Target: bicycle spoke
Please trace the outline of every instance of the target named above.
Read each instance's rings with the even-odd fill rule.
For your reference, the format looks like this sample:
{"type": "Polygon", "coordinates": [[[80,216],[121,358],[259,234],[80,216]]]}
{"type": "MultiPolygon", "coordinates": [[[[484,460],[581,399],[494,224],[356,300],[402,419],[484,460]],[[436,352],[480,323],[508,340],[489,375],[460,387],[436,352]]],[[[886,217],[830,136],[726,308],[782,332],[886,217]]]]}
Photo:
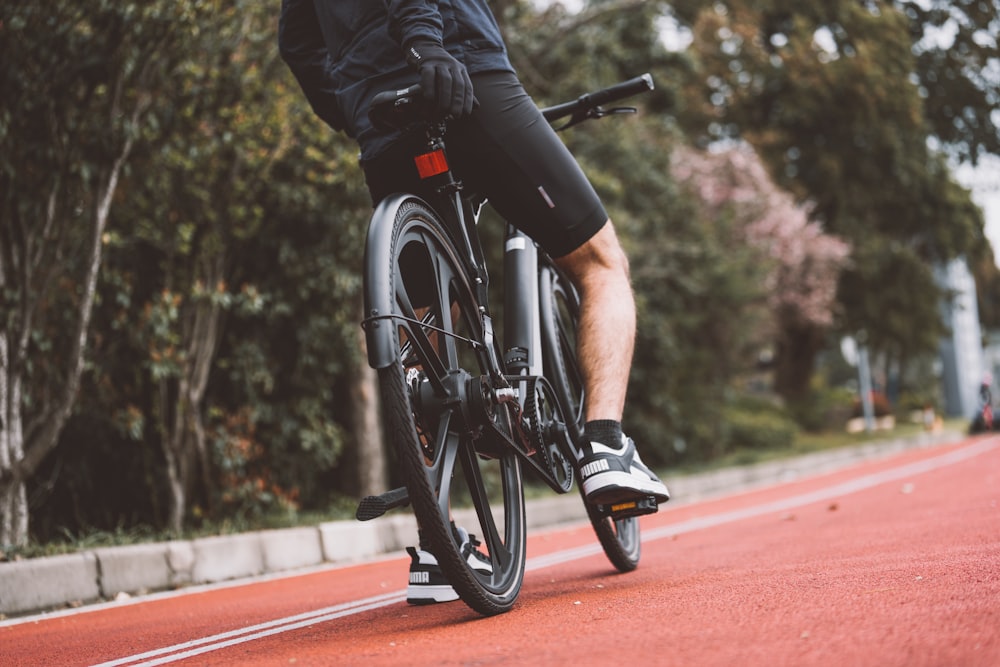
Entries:
{"type": "Polygon", "coordinates": [[[410,319],[400,324],[406,333],[407,343],[416,348],[418,357],[425,373],[431,382],[437,396],[446,394],[440,379],[447,375],[447,369],[441,361],[425,327],[412,324],[409,321],[423,321],[412,304],[404,286],[396,285],[396,303],[402,316],[410,319]]]}
{"type": "Polygon", "coordinates": [[[429,447],[429,451],[425,451],[424,454],[427,461],[427,467],[431,472],[431,478],[434,483],[436,488],[440,486],[440,480],[442,473],[441,467],[442,455],[449,446],[448,437],[448,433],[452,412],[447,410],[440,415],[433,431],[428,434],[428,438],[433,440],[429,447]]]}
{"type": "MultiPolygon", "coordinates": [[[[436,280],[437,314],[441,329],[451,332],[456,332],[452,315],[451,294],[451,284],[453,277],[449,267],[444,264],[441,257],[437,256],[432,258],[432,272],[436,280]]],[[[439,343],[439,353],[445,366],[449,368],[459,368],[457,345],[457,340],[452,336],[441,336],[439,343]]]]}
{"type": "Polygon", "coordinates": [[[503,570],[507,568],[513,557],[509,549],[499,531],[491,509],[491,503],[486,491],[486,485],[479,466],[478,457],[472,448],[468,447],[461,452],[462,467],[477,515],[483,532],[483,541],[486,546],[495,569],[503,570]]]}
{"type": "Polygon", "coordinates": [[[451,487],[457,454],[461,448],[458,435],[445,431],[445,436],[438,441],[443,441],[443,452],[436,465],[432,468],[434,479],[438,489],[438,507],[443,516],[450,516],[451,487]]]}

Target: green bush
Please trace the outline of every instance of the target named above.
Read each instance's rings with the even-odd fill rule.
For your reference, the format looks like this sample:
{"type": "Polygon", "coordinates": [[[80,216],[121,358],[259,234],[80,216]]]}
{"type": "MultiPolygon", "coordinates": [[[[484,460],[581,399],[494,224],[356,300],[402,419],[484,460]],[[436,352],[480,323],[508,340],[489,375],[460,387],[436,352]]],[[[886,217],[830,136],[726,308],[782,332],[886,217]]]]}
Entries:
{"type": "Polygon", "coordinates": [[[840,430],[852,415],[853,405],[855,398],[851,392],[845,388],[824,386],[819,383],[815,383],[811,392],[800,400],[796,401],[789,405],[790,413],[797,424],[803,429],[810,432],[820,432],[828,430],[840,430]]]}
{"type": "Polygon", "coordinates": [[[798,433],[798,428],[793,421],[779,410],[774,409],[760,410],[753,410],[742,407],[733,407],[726,410],[725,417],[728,433],[726,451],[738,449],[752,449],[759,450],[792,448],[798,433]]]}

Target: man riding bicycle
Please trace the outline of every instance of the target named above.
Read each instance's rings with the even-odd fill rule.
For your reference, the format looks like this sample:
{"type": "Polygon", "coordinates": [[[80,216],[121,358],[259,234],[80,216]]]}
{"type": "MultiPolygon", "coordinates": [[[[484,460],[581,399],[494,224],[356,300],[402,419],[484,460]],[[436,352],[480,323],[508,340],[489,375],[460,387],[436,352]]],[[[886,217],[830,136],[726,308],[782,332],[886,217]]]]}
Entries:
{"type": "MultiPolygon", "coordinates": [[[[432,202],[439,196],[422,183],[411,158],[424,147],[424,135],[376,128],[368,118],[368,105],[377,93],[421,83],[428,114],[435,119],[449,119],[449,160],[467,186],[487,197],[494,209],[539,244],[574,283],[581,297],[577,351],[584,378],[586,400],[582,458],[578,463],[583,491],[589,503],[603,504],[653,496],[661,503],[670,499],[666,486],[642,463],[631,439],[622,434],[621,422],[634,347],[635,309],[627,260],[606,211],[582,170],[522,87],[509,60],[497,23],[485,0],[282,0],[279,34],[279,49],[318,116],[335,129],[343,131],[359,143],[361,164],[374,205],[395,192],[413,192],[432,202]]],[[[435,558],[424,550],[412,550],[410,602],[431,602],[457,598],[435,590],[435,558]]]]}

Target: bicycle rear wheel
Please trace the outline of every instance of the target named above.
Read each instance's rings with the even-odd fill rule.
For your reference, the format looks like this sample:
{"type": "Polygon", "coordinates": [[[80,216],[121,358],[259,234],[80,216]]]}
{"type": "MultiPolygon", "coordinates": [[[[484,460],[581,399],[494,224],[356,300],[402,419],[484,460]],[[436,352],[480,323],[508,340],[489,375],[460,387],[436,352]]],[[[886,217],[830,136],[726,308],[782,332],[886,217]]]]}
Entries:
{"type": "MultiPolygon", "coordinates": [[[[576,356],[576,333],[579,316],[579,298],[575,289],[565,276],[547,260],[540,263],[540,307],[545,376],[550,380],[567,421],[567,427],[573,443],[578,443],[583,434],[584,414],[584,391],[583,378],[576,356]]],[[[636,570],[641,554],[640,524],[636,517],[614,520],[604,515],[584,498],[584,503],[590,520],[601,545],[610,562],[621,572],[636,570]]],[[[565,453],[575,461],[575,451],[565,453]]]]}
{"type": "Polygon", "coordinates": [[[524,575],[526,532],[520,462],[513,450],[491,436],[493,423],[503,422],[503,406],[490,405],[490,393],[484,389],[490,370],[487,338],[475,291],[457,251],[437,216],[418,200],[408,200],[397,209],[391,238],[388,287],[394,311],[389,319],[397,341],[398,360],[378,372],[386,431],[403,469],[410,500],[424,539],[451,585],[469,606],[487,616],[508,611],[518,596],[524,575]],[[490,573],[467,551],[462,553],[462,538],[452,526],[453,515],[456,523],[482,540],[481,556],[488,558],[490,573]]]}

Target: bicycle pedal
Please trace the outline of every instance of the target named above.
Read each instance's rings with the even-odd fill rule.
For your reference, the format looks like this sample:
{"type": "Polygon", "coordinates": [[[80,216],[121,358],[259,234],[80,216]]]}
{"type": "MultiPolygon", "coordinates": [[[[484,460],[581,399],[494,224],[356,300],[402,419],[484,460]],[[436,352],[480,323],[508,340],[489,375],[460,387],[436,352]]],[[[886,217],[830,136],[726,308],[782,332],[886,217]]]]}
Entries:
{"type": "Polygon", "coordinates": [[[361,500],[356,511],[356,519],[360,521],[367,521],[382,516],[388,511],[397,507],[403,506],[409,503],[408,491],[405,487],[401,487],[376,496],[368,496],[361,500]]]}
{"type": "Polygon", "coordinates": [[[606,505],[599,505],[598,508],[602,515],[607,516],[615,520],[620,520],[633,517],[656,513],[658,510],[658,504],[656,498],[651,495],[641,499],[624,501],[606,505]]]}

